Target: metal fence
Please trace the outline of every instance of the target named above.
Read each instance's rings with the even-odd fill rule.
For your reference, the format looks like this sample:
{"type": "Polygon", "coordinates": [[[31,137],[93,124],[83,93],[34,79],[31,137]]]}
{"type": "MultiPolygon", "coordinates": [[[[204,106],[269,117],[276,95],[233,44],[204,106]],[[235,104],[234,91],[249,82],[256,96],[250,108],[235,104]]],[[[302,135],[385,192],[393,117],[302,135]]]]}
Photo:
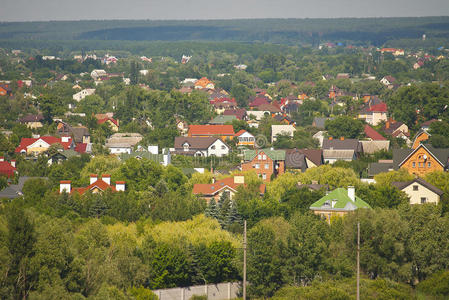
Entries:
{"type": "Polygon", "coordinates": [[[241,285],[237,282],[232,283],[227,283],[213,284],[193,286],[181,288],[161,289],[152,291],[159,297],[159,300],[189,300],[192,296],[197,295],[197,296],[206,295],[208,300],[218,300],[233,299],[238,297],[241,285]]]}

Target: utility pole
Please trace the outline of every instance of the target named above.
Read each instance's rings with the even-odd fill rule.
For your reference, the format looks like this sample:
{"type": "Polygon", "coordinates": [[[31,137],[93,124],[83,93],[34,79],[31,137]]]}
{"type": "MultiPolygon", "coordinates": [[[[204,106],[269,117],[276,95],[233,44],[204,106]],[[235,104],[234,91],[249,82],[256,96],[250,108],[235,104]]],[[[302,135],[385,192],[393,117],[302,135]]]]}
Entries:
{"type": "Polygon", "coordinates": [[[359,300],[360,300],[360,222],[358,222],[357,225],[357,295],[356,299],[359,300]]]}
{"type": "Polygon", "coordinates": [[[246,260],[247,242],[247,224],[245,219],[244,221],[244,227],[243,246],[243,287],[243,300],[246,300],[246,260]]]}

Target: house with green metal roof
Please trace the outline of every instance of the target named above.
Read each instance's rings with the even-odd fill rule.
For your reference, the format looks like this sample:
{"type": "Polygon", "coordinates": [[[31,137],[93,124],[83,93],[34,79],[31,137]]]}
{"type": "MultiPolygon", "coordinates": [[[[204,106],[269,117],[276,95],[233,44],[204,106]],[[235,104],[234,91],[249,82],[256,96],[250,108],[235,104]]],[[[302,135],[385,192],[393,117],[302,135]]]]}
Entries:
{"type": "Polygon", "coordinates": [[[237,120],[237,117],[234,115],[219,115],[217,116],[209,122],[209,124],[218,125],[222,125],[226,123],[232,123],[233,120],[237,120]]]}
{"type": "Polygon", "coordinates": [[[271,177],[280,175],[285,172],[285,150],[275,150],[268,148],[265,149],[247,150],[243,152],[243,157],[244,161],[241,166],[243,171],[255,171],[261,179],[262,178],[266,182],[271,181],[271,177]]]}
{"type": "Polygon", "coordinates": [[[310,208],[315,214],[319,215],[325,219],[330,223],[331,218],[335,216],[343,216],[350,212],[354,211],[360,208],[371,208],[370,205],[355,195],[355,188],[351,186],[347,189],[343,188],[338,188],[321,198],[310,206],[310,208]]]}

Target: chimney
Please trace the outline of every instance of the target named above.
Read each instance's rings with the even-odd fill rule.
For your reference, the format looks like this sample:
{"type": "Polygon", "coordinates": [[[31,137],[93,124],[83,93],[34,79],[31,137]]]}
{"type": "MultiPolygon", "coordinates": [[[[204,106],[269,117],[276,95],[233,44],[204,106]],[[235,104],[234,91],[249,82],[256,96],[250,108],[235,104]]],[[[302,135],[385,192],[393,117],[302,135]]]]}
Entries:
{"type": "Polygon", "coordinates": [[[103,181],[107,183],[109,186],[111,183],[111,176],[108,174],[103,174],[101,177],[103,181]]]}
{"type": "Polygon", "coordinates": [[[348,186],[348,196],[351,200],[351,201],[355,202],[355,187],[353,186],[348,186]]]}
{"type": "Polygon", "coordinates": [[[15,168],[16,166],[16,160],[11,160],[10,162],[11,166],[15,168]]]}
{"type": "Polygon", "coordinates": [[[345,138],[344,137],[340,137],[340,139],[342,142],[345,138]]]}
{"type": "Polygon", "coordinates": [[[387,130],[388,129],[390,128],[390,121],[387,121],[385,126],[387,130]]]}
{"type": "Polygon", "coordinates": [[[4,157],[2,155],[0,158],[0,162],[4,162],[4,157]]]}
{"type": "Polygon", "coordinates": [[[125,181],[116,181],[116,187],[115,185],[116,191],[125,191],[125,181]]]}
{"type": "Polygon", "coordinates": [[[327,139],[332,140],[333,140],[333,137],[330,137],[327,139]]]}
{"type": "Polygon", "coordinates": [[[98,177],[97,174],[91,174],[90,177],[90,184],[91,184],[97,181],[98,177]]]}
{"type": "Polygon", "coordinates": [[[66,193],[70,193],[71,191],[71,181],[69,180],[62,180],[64,181],[60,181],[60,186],[59,193],[61,194],[65,192],[66,193]]]}
{"type": "Polygon", "coordinates": [[[234,176],[234,184],[244,184],[244,176],[240,175],[236,176],[238,175],[234,176]]]}

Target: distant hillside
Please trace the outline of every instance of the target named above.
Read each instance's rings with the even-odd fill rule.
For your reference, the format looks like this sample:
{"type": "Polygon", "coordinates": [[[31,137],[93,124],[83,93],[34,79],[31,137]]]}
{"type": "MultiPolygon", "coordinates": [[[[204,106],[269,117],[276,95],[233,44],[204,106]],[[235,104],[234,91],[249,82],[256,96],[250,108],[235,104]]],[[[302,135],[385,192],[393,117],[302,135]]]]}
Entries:
{"type": "Polygon", "coordinates": [[[24,22],[0,23],[0,36],[2,40],[18,39],[45,40],[118,40],[141,41],[225,41],[262,42],[292,44],[308,44],[316,45],[321,42],[339,42],[355,44],[369,44],[377,46],[399,39],[420,39],[424,33],[428,39],[434,39],[440,41],[449,41],[449,17],[424,17],[420,18],[365,18],[359,19],[353,18],[331,19],[257,19],[194,21],[168,21],[130,20],[82,21],[24,22]]]}

